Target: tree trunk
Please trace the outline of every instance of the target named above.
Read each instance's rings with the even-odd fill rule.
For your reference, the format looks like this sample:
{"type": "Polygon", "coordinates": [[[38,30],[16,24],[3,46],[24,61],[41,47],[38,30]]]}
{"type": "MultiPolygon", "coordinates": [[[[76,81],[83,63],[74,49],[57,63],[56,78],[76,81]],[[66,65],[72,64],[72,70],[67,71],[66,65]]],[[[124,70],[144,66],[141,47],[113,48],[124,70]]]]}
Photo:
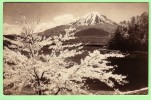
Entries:
{"type": "Polygon", "coordinates": [[[36,70],[35,69],[34,67],[34,71],[36,78],[38,89],[37,93],[39,94],[37,95],[42,95],[42,92],[40,88],[39,89],[40,85],[40,81],[41,81],[38,75],[37,74],[36,70]]]}
{"type": "Polygon", "coordinates": [[[55,95],[59,95],[57,94],[59,93],[61,89],[59,87],[57,91],[55,94],[55,95]]]}

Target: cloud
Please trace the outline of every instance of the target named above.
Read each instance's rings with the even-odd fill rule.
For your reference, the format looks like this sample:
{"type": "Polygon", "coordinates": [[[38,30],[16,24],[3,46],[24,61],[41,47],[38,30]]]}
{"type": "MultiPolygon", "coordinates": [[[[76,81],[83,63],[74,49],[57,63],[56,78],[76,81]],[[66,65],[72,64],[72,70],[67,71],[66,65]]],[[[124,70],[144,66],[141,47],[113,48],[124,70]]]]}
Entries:
{"type": "Polygon", "coordinates": [[[63,15],[59,15],[61,16],[54,17],[53,21],[51,21],[47,23],[42,23],[39,25],[37,27],[35,31],[36,32],[43,32],[43,31],[54,27],[59,25],[68,24],[70,22],[74,20],[74,16],[71,14],[65,14],[63,15]]]}
{"type": "Polygon", "coordinates": [[[71,14],[66,14],[58,16],[53,19],[53,22],[58,25],[67,24],[72,21],[74,20],[74,16],[71,14]]]}
{"type": "MultiPolygon", "coordinates": [[[[74,20],[74,16],[71,14],[66,14],[62,15],[54,17],[54,19],[53,20],[46,23],[40,23],[36,28],[34,32],[42,32],[46,30],[54,27],[60,25],[67,24],[72,21],[74,20]]],[[[3,26],[3,34],[6,34],[4,35],[9,34],[20,34],[21,32],[21,28],[20,27],[16,25],[12,25],[7,23],[4,23],[3,26]]]]}
{"type": "Polygon", "coordinates": [[[20,34],[21,30],[19,26],[15,25],[7,24],[9,23],[4,23],[3,26],[3,33],[4,35],[13,34],[20,34]]]}
{"type": "MultiPolygon", "coordinates": [[[[19,35],[21,32],[21,27],[20,27],[16,25],[5,23],[3,25],[3,34],[6,35],[15,34],[19,35]]],[[[50,22],[46,23],[42,23],[37,26],[34,31],[35,32],[42,32],[55,26],[56,26],[54,23],[50,22]]]]}
{"type": "Polygon", "coordinates": [[[56,26],[56,24],[52,22],[47,22],[49,23],[42,23],[37,26],[35,30],[35,32],[42,32],[46,30],[56,26]]]}

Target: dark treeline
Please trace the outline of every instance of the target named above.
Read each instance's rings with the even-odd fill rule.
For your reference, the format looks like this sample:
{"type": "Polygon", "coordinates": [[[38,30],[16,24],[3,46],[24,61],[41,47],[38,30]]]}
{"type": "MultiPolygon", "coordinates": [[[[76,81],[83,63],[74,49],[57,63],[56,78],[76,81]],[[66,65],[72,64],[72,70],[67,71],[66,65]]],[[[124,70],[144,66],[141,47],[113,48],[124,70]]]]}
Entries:
{"type": "Polygon", "coordinates": [[[109,49],[113,49],[127,51],[147,51],[148,49],[148,14],[149,13],[145,12],[140,15],[141,16],[136,16],[131,18],[130,21],[126,21],[120,22],[120,23],[117,27],[117,28],[114,33],[110,35],[108,42],[108,47],[109,49]]]}

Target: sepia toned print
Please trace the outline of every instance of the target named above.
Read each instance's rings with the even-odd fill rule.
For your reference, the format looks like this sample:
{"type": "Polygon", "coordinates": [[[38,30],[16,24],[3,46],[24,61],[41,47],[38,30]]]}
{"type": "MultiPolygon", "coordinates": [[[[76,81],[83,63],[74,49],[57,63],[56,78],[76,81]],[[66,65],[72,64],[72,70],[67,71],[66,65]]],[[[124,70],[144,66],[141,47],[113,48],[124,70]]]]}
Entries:
{"type": "Polygon", "coordinates": [[[148,3],[4,3],[4,7],[3,40],[3,87],[3,93],[6,95],[122,95],[148,95],[148,20],[148,10],[149,6],[148,3]]]}

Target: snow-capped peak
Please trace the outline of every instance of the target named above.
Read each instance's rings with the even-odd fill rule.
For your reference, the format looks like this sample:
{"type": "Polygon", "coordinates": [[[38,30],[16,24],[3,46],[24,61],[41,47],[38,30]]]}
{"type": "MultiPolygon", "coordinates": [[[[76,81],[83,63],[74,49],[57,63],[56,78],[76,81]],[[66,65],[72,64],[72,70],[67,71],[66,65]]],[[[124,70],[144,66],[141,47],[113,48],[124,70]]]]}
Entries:
{"type": "Polygon", "coordinates": [[[105,23],[114,24],[116,23],[112,21],[105,16],[98,12],[91,12],[87,14],[76,19],[72,22],[71,23],[71,24],[76,25],[94,25],[102,23],[102,24],[105,23]]]}

